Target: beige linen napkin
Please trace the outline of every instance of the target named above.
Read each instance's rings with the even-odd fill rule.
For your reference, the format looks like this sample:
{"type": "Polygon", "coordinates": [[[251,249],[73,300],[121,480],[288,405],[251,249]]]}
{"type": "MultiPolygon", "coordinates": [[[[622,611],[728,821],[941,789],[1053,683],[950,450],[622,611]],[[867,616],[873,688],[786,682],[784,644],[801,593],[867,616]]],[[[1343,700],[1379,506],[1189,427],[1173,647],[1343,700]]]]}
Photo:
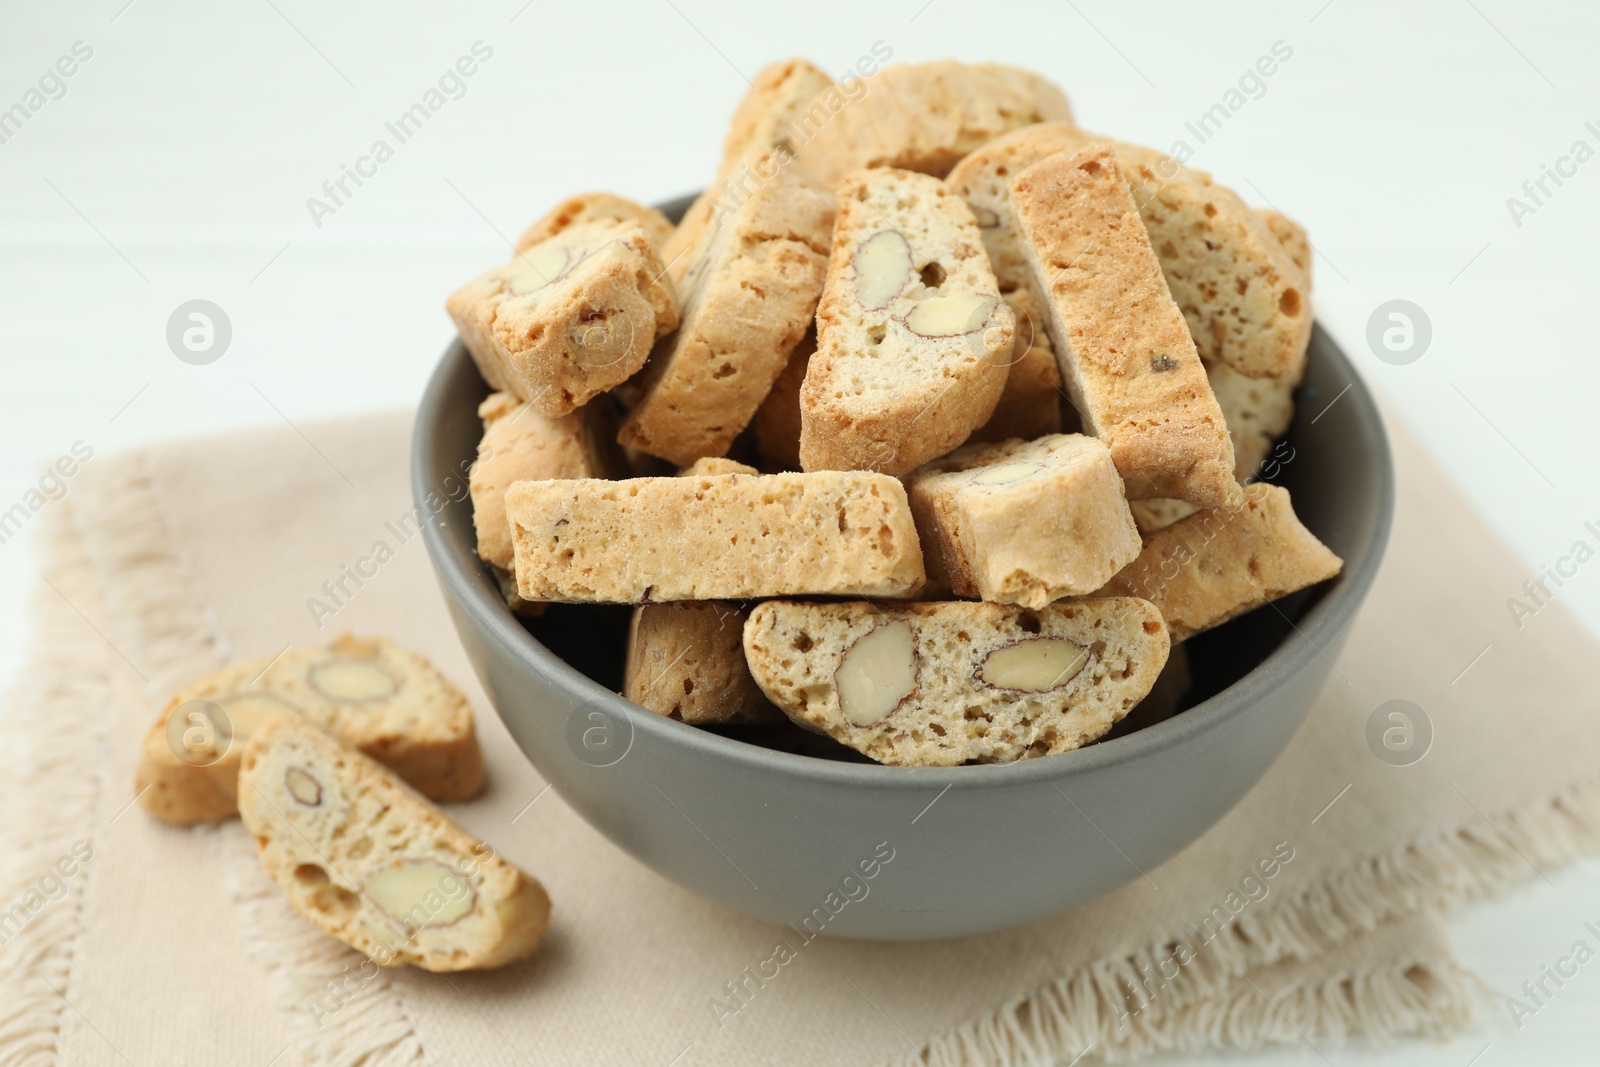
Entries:
{"type": "Polygon", "coordinates": [[[1588,668],[1594,644],[1554,605],[1515,630],[1503,606],[1526,576],[1424,455],[1400,436],[1400,510],[1387,564],[1318,705],[1281,760],[1239,806],[1190,850],[1083,909],[1015,931],[942,944],[813,943],[691,895],[633,862],[579,820],[521,758],[474,683],[407,515],[408,417],[396,415],[174,444],[89,464],[49,515],[47,584],[40,592],[33,659],[0,723],[0,910],[22,903],[20,928],[0,927],[0,1061],[52,1063],[335,1063],[850,1064],[902,1060],[943,1064],[1068,1063],[1085,1051],[1119,1058],[1160,1050],[1449,1031],[1465,1021],[1476,984],[1455,962],[1428,911],[1505,886],[1600,845],[1600,723],[1588,668]],[[535,958],[498,972],[451,976],[376,970],[296,916],[260,870],[240,825],[176,830],[129,806],[136,743],[172,688],[231,659],[262,656],[345,629],[382,632],[429,654],[473,695],[493,779],[487,796],[453,814],[547,884],[556,905],[552,930],[535,958]],[[1410,766],[1379,760],[1367,739],[1373,711],[1394,698],[1415,702],[1431,725],[1431,750],[1410,766]],[[382,540],[394,554],[318,627],[307,603],[382,540]],[[793,955],[768,979],[749,978],[783,940],[793,955]]]}

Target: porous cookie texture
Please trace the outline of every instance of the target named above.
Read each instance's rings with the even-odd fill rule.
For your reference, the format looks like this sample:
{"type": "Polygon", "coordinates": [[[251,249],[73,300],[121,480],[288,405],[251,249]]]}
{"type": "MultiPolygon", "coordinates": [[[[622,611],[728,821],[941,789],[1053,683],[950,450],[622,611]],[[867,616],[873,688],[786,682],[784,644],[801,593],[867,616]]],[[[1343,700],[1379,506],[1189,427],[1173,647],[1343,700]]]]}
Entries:
{"type": "Polygon", "coordinates": [[[791,353],[788,362],[759,408],[754,420],[755,439],[763,470],[770,473],[800,470],[799,443],[801,429],[800,392],[816,345],[815,332],[807,333],[791,353]]]}
{"type": "Polygon", "coordinates": [[[1273,209],[1257,209],[1257,214],[1276,238],[1294,264],[1302,272],[1308,293],[1312,285],[1312,251],[1307,232],[1301,224],[1273,209]]]}
{"type": "Polygon", "coordinates": [[[230,666],[189,683],[173,695],[142,741],[135,785],[139,805],[156,817],[175,824],[221,821],[236,816],[238,773],[243,750],[253,732],[271,716],[295,708],[288,700],[266,688],[260,681],[268,660],[254,660],[230,666]]]}
{"type": "Polygon", "coordinates": [[[1013,131],[979,148],[953,170],[946,181],[969,201],[977,215],[1003,291],[1029,284],[1027,253],[1010,206],[1009,178],[1058,151],[1078,152],[1100,143],[1110,147],[1128,184],[1172,296],[1181,309],[1202,358],[1225,363],[1251,377],[1276,377],[1292,373],[1304,354],[1312,324],[1307,270],[1295,257],[1295,242],[1305,249],[1303,230],[1280,215],[1254,212],[1232,190],[1154,150],[1113,140],[1063,123],[1046,123],[1013,131]]]}
{"type": "Polygon", "coordinates": [[[882,763],[926,766],[1002,762],[1069,751],[1103,735],[1150,691],[1167,657],[1170,642],[1155,607],[1133,597],[1063,601],[1037,611],[996,604],[963,602],[892,604],[771,601],[756,606],[744,629],[745,654],[754,678],[772,701],[796,723],[824,733],[882,763]]]}
{"type": "Polygon", "coordinates": [[[741,474],[754,475],[760,473],[756,468],[726,457],[703,457],[678,472],[679,476],[693,477],[707,475],[741,474]]]}
{"type": "Polygon", "coordinates": [[[266,870],[295,908],[317,927],[384,966],[408,964],[439,972],[497,967],[532,954],[548,924],[551,903],[542,885],[401,785],[392,773],[298,716],[281,715],[266,722],[245,751],[240,777],[240,812],[266,870]]]}
{"type": "Polygon", "coordinates": [[[439,801],[468,800],[481,793],[486,777],[468,700],[422,656],[405,651],[384,638],[362,639],[344,633],[329,644],[291,648],[273,660],[239,663],[199,679],[177,691],[144,738],[135,786],[141,806],[166,822],[187,823],[224,820],[237,814],[237,781],[242,751],[255,732],[268,717],[286,711],[298,713],[394,768],[412,787],[439,801]]]}
{"type": "Polygon", "coordinates": [[[991,63],[965,64],[950,59],[936,62],[888,65],[866,80],[864,94],[843,106],[797,149],[800,161],[830,188],[855,169],[885,167],[911,170],[942,177],[962,158],[991,139],[1017,127],[1048,121],[1072,121],[1069,101],[1057,86],[1035,73],[1007,65],[991,63]]]}
{"type": "Polygon", "coordinates": [[[635,221],[641,224],[653,245],[659,249],[673,231],[673,224],[658,210],[608,192],[589,192],[566,198],[530,226],[516,242],[516,251],[521,252],[542,243],[575,225],[595,221],[635,221]]]}
{"type": "Polygon", "coordinates": [[[996,444],[969,444],[910,473],[905,484],[923,544],[924,558],[931,581],[944,581],[956,596],[1039,609],[1063,597],[1091,593],[1140,555],[1141,541],[1124,497],[1123,482],[1104,443],[1081,435],[1054,435],[1032,441],[1012,440],[996,444]]]}
{"type": "Polygon", "coordinates": [[[622,696],[654,712],[693,725],[768,722],[777,714],[755,683],[745,663],[742,635],[748,611],[728,601],[688,601],[642,605],[633,610],[622,696]]]}
{"type": "Polygon", "coordinates": [[[327,645],[299,646],[282,653],[263,678],[266,684],[312,722],[334,733],[339,739],[387,765],[407,783],[432,800],[449,803],[473,799],[484,790],[485,772],[470,705],[464,694],[422,655],[403,649],[384,637],[363,638],[343,633],[327,645]]]}
{"type": "Polygon", "coordinates": [[[1128,498],[1174,497],[1207,507],[1238,502],[1240,490],[1233,473],[1235,458],[1227,429],[1183,317],[1168,290],[1146,232],[1111,150],[1102,144],[1077,153],[1057,153],[1027,168],[1011,182],[1011,203],[1026,243],[1030,268],[1066,388],[1088,431],[1106,442],[1125,481],[1128,498]]]}
{"type": "Polygon", "coordinates": [[[1011,438],[1029,439],[1062,432],[1064,425],[1062,406],[1064,395],[1057,363],[1030,290],[1019,289],[1001,294],[1015,316],[1013,357],[1001,395],[989,419],[969,436],[968,441],[999,441],[1011,438]]]}
{"type": "Polygon", "coordinates": [[[625,381],[643,365],[656,338],[677,328],[677,305],[661,261],[644,227],[633,221],[600,220],[573,225],[548,240],[519,252],[509,263],[481,275],[452,294],[445,305],[485,380],[496,390],[512,392],[546,416],[558,417],[578,408],[594,396],[625,381]]]}
{"type": "Polygon", "coordinates": [[[932,177],[903,170],[880,169],[856,172],[841,185],[827,280],[817,312],[817,350],[810,360],[801,392],[800,462],[806,471],[862,469],[901,474],[954,448],[990,418],[1004,388],[1012,359],[1014,313],[1002,300],[973,216],[965,202],[932,177]]]}
{"type": "Polygon", "coordinates": [[[897,479],[867,472],[757,475],[738,474],[603,481],[521,482],[509,489],[506,502],[513,529],[518,590],[527,600],[624,603],[751,598],[794,595],[901,596],[913,593],[924,583],[922,555],[904,489],[897,479]]]}
{"type": "MultiPolygon", "coordinates": [[[[690,250],[703,244],[706,232],[745,198],[762,179],[754,171],[754,162],[771,153],[787,167],[794,161],[795,144],[809,138],[830,112],[819,104],[823,93],[837,90],[830,76],[807,60],[795,58],[774,62],[758,72],[734,113],[724,140],[723,155],[713,180],[687,210],[677,227],[661,248],[675,287],[681,289],[694,260],[690,250]]],[[[803,166],[794,165],[793,181],[813,181],[803,166]]]]}
{"type": "Polygon", "coordinates": [[[1269,602],[1338,575],[1343,562],[1302,524],[1294,513],[1287,489],[1258,483],[1245,490],[1245,499],[1240,507],[1203,509],[1147,537],[1139,557],[1102,588],[1097,596],[1139,596],[1157,605],[1176,643],[1269,602]]]}
{"type": "Polygon", "coordinates": [[[502,392],[488,396],[477,409],[485,427],[469,477],[478,556],[505,571],[512,567],[511,535],[504,504],[505,491],[515,480],[603,478],[615,472],[620,459],[611,440],[610,404],[600,397],[578,410],[556,418],[547,417],[511,394],[502,392]]]}
{"type": "Polygon", "coordinates": [[[823,285],[834,213],[833,199],[807,186],[775,156],[767,154],[763,171],[772,175],[729,216],[705,232],[701,243],[688,253],[694,261],[680,290],[683,300],[680,329],[659,344],[644,372],[641,395],[624,422],[618,439],[624,444],[685,466],[701,456],[721,456],[749,422],[787,363],[788,357],[811,324],[823,285]]]}

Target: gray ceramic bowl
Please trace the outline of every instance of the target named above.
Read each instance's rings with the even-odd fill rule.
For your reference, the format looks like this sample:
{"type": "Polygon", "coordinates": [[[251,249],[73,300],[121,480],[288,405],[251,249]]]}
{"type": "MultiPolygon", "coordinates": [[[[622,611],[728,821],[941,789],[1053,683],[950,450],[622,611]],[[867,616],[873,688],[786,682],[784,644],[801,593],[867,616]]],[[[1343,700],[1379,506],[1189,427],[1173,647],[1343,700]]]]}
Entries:
{"type": "MultiPolygon", "coordinates": [[[[487,693],[521,749],[568,804],[611,841],[659,874],[729,907],[806,932],[869,939],[946,938],[1006,928],[1059,913],[1137,878],[1187,846],[1225,814],[1258,780],[1298,728],[1322,686],[1380,563],[1392,516],[1393,480],[1388,444],[1373,398],[1337,345],[1319,328],[1312,339],[1297,421],[1280,453],[1275,481],[1289,488],[1302,521],[1346,561],[1336,581],[1249,614],[1189,643],[1196,684],[1191,705],[1172,717],[1067,754],[1003,765],[900,769],[775,751],[657,716],[615,695],[620,673],[627,609],[561,606],[529,628],[511,614],[475,553],[470,500],[449,502],[423,533],[457,629],[487,693]]],[[[417,502],[458,482],[482,432],[474,409],[487,390],[459,341],[446,353],[421,402],[413,440],[412,481],[417,502]]]]}

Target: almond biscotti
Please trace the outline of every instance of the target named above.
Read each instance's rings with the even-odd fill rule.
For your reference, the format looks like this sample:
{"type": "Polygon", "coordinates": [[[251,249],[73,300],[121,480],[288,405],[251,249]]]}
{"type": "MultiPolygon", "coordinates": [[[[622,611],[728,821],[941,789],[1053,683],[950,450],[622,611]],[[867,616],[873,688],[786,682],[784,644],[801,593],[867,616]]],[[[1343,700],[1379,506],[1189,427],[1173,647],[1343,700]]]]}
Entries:
{"type": "Polygon", "coordinates": [[[756,468],[726,457],[704,457],[677,472],[679,477],[695,477],[707,475],[741,474],[752,475],[761,473],[756,468]]]}
{"type": "Polygon", "coordinates": [[[904,489],[895,478],[868,472],[822,472],[810,474],[742,475],[516,483],[507,493],[519,592],[526,600],[580,603],[639,603],[686,600],[739,599],[795,595],[903,596],[916,592],[925,580],[921,550],[904,489]]]}
{"type": "Polygon", "coordinates": [[[593,221],[635,221],[641,224],[653,245],[659,249],[672,233],[674,225],[659,211],[617,195],[605,192],[589,192],[567,198],[529,226],[516,243],[516,251],[521,252],[547,241],[575,225],[593,221]]]}
{"type": "Polygon", "coordinates": [[[1139,558],[1104,586],[1096,596],[1139,596],[1157,605],[1176,643],[1264,604],[1338,575],[1343,562],[1304,527],[1293,511],[1288,490],[1260,483],[1247,487],[1242,507],[1202,509],[1146,538],[1139,558]]]}
{"type": "Polygon", "coordinates": [[[1064,597],[1092,593],[1140,555],[1141,541],[1124,497],[1123,482],[1104,443],[1081,435],[1054,435],[1032,441],[1012,440],[997,444],[969,444],[912,472],[906,480],[908,494],[923,542],[925,565],[932,580],[945,582],[956,596],[1038,609],[1064,597]]]}
{"type": "Polygon", "coordinates": [[[486,778],[470,706],[464,695],[420,655],[403,650],[384,638],[361,639],[345,633],[328,644],[290,648],[273,660],[237,664],[204,677],[177,691],[143,741],[136,785],[141,806],[159,818],[172,823],[219,821],[237,814],[237,780],[243,748],[267,717],[288,710],[337,733],[342,740],[385,762],[425,796],[444,802],[470,800],[482,791],[486,778]]]}
{"type": "Polygon", "coordinates": [[[545,417],[510,393],[493,393],[480,404],[478,414],[486,427],[468,478],[479,557],[506,572],[512,567],[512,542],[504,504],[504,492],[515,480],[601,478],[617,474],[621,460],[609,433],[612,426],[609,401],[599,398],[560,418],[545,417]]]}
{"type": "Polygon", "coordinates": [[[797,723],[826,734],[882,763],[923,766],[1002,762],[1069,751],[1103,735],[1150,691],[1168,655],[1169,643],[1160,615],[1148,602],[1132,598],[1061,601],[1037,612],[998,604],[961,602],[903,604],[768,602],[756,606],[744,629],[744,646],[751,672],[768,697],[797,723]]]}
{"type": "Polygon", "coordinates": [[[1249,208],[1232,190],[1217,184],[1205,172],[1188,168],[1154,150],[1117,141],[1062,123],[1046,123],[1013,131],[983,146],[958,164],[946,182],[968,200],[978,218],[1003,291],[1029,285],[1026,251],[1010,206],[1009,179],[1047,156],[1101,144],[1110,146],[1125,177],[1173,298],[1185,316],[1200,355],[1209,362],[1223,362],[1251,377],[1288,376],[1302,361],[1310,333],[1309,277],[1277,234],[1294,243],[1297,226],[1278,215],[1276,222],[1249,208]]]}
{"type": "Polygon", "coordinates": [[[826,285],[817,312],[817,350],[810,360],[801,392],[800,458],[805,471],[865,469],[900,475],[956,447],[991,416],[1005,385],[1013,349],[1014,312],[1001,298],[971,211],[963,200],[926,175],[891,168],[856,172],[842,183],[826,285]]]}
{"type": "Polygon", "coordinates": [[[1302,272],[1308,293],[1312,286],[1312,251],[1306,231],[1301,224],[1273,209],[1256,209],[1257,214],[1276,238],[1294,264],[1302,272]]]}
{"type": "Polygon", "coordinates": [[[1075,154],[1059,153],[1030,166],[1012,180],[1010,201],[1027,249],[1030,268],[1065,385],[1089,432],[1106,442],[1127,485],[1127,498],[1174,497],[1207,507],[1237,503],[1240,490],[1233,473],[1235,459],[1227,429],[1181,312],[1173,301],[1127,185],[1109,147],[1100,144],[1075,154]]]}
{"type": "Polygon", "coordinates": [[[685,278],[680,328],[658,346],[643,374],[642,393],[622,425],[619,440],[626,445],[685,466],[701,456],[721,456],[746,426],[788,362],[789,355],[810,327],[823,284],[834,214],[833,199],[811,188],[769,154],[772,176],[716,227],[706,229],[702,242],[688,253],[693,262],[685,278]]]}
{"type": "Polygon", "coordinates": [[[756,446],[764,470],[769,473],[800,470],[799,443],[801,428],[800,391],[816,346],[815,333],[811,330],[796,346],[783,370],[759,408],[753,421],[756,446]]]}
{"type": "Polygon", "coordinates": [[[512,392],[546,416],[559,417],[583,405],[594,396],[626,380],[643,365],[656,338],[677,328],[677,305],[661,261],[644,227],[633,221],[598,220],[571,226],[541,243],[519,252],[508,264],[487,272],[450,295],[446,307],[484,378],[496,390],[512,392]]]}
{"type": "Polygon", "coordinates": [[[855,169],[886,167],[911,170],[942,177],[962,158],[991,139],[1018,127],[1046,121],[1072,121],[1070,105],[1060,89],[1039,74],[996,63],[965,64],[951,60],[925,63],[889,65],[868,79],[866,92],[820,126],[815,135],[797,146],[799,160],[826,185],[833,188],[855,169]]]}
{"type": "MultiPolygon", "coordinates": [[[[682,290],[694,260],[690,250],[703,244],[706,234],[767,179],[755,168],[769,154],[787,168],[793,164],[796,143],[810,137],[820,119],[812,110],[824,92],[837,91],[832,78],[805,59],[789,59],[772,63],[758,72],[734,113],[724,141],[722,158],[713,180],[685,212],[677,227],[662,246],[662,253],[675,287],[682,290]]],[[[814,181],[803,166],[794,165],[792,181],[814,181]]],[[[820,116],[825,117],[831,109],[823,108],[820,116]]]]}
{"type": "Polygon", "coordinates": [[[239,778],[241,815],[266,870],[296,908],[314,925],[383,966],[408,964],[439,973],[497,967],[532,954],[549,923],[550,901],[542,885],[408,790],[392,773],[300,717],[286,714],[267,720],[246,749],[239,778]]]}
{"type": "Polygon", "coordinates": [[[772,721],[776,713],[750,675],[745,660],[741,636],[748,611],[727,601],[687,601],[639,606],[632,616],[622,696],[656,713],[693,725],[760,723],[772,721]]]}
{"type": "Polygon", "coordinates": [[[1013,310],[1015,321],[1014,355],[1000,398],[988,420],[968,437],[968,441],[993,442],[1014,438],[1030,439],[1061,432],[1064,427],[1061,405],[1064,397],[1057,361],[1029,290],[1017,289],[1007,293],[1002,282],[1002,297],[1013,310]]]}

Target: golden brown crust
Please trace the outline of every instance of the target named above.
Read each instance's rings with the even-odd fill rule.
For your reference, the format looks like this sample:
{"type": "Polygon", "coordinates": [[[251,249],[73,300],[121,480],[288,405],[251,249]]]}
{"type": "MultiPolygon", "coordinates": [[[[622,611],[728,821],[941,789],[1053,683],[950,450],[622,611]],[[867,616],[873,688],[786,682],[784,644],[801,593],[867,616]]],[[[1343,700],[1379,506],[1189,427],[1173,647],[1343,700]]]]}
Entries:
{"type": "Polygon", "coordinates": [[[985,225],[984,235],[1003,290],[1029,285],[1025,254],[1009,204],[1008,178],[1049,155],[1105,143],[1111,147],[1130,189],[1172,295],[1183,312],[1200,355],[1209,362],[1223,362],[1251,377],[1292,376],[1303,359],[1312,324],[1309,275],[1296,257],[1295,241],[1305,237],[1291,221],[1251,210],[1232,190],[1152,149],[1121,142],[1062,123],[1045,123],[1013,131],[975,150],[952,171],[947,182],[969,200],[985,225]]]}
{"type": "Polygon", "coordinates": [[[922,174],[888,168],[855,172],[841,186],[827,280],[817,312],[817,350],[810,360],[801,392],[800,460],[807,471],[863,469],[900,475],[954,448],[990,418],[1006,384],[1013,347],[1014,313],[1002,300],[969,207],[936,180],[922,174]],[[892,274],[900,281],[870,306],[863,293],[873,290],[873,271],[862,266],[868,243],[890,238],[905,247],[892,274]],[[922,311],[962,299],[976,301],[977,311],[940,335],[916,331],[922,311]]]}
{"type": "Polygon", "coordinates": [[[800,393],[811,357],[815,351],[816,343],[814,331],[809,331],[790,354],[788,362],[759,408],[754,420],[756,443],[763,470],[769,473],[800,470],[799,443],[801,428],[800,393]]]}
{"type": "Polygon", "coordinates": [[[1289,493],[1280,487],[1256,483],[1246,489],[1242,507],[1203,509],[1146,538],[1140,556],[1097,593],[1101,596],[1138,596],[1153,602],[1160,610],[1176,643],[1268,602],[1338,575],[1342,561],[1303,526],[1292,509],[1289,493]]]}
{"type": "Polygon", "coordinates": [[[1031,441],[1015,439],[996,444],[970,444],[909,474],[906,480],[909,498],[923,541],[925,562],[932,578],[944,577],[955,595],[1038,609],[1064,597],[1092,593],[1140,554],[1141,542],[1124,498],[1123,483],[1103,442],[1079,435],[1054,435],[1031,441]]]}
{"type": "Polygon", "coordinates": [[[628,378],[643,365],[656,338],[677,328],[677,304],[659,256],[640,223],[598,220],[574,225],[466,284],[450,296],[445,305],[484,378],[494,389],[512,392],[552,418],[564,415],[628,378]]]}
{"type": "Polygon", "coordinates": [[[819,731],[885,764],[931,766],[1002,762],[1069,751],[1103,735],[1150,691],[1168,655],[1169,641],[1156,609],[1140,599],[1063,600],[1036,612],[987,602],[900,603],[769,601],[755,607],[745,627],[744,644],[750,671],[769,698],[797,724],[819,731]],[[913,657],[912,686],[890,712],[873,722],[852,721],[840,681],[841,670],[857,643],[881,627],[906,625],[908,640],[897,655],[913,657]],[[1001,688],[989,668],[991,654],[1039,639],[1076,647],[1083,658],[1036,689],[1001,688]]]}
{"type": "Polygon", "coordinates": [[[1236,502],[1239,498],[1231,440],[1180,310],[1172,300],[1147,234],[1110,147],[1101,144],[1076,153],[1057,153],[1029,167],[1012,180],[1011,203],[1027,246],[1030,267],[1065,384],[1089,431],[1106,442],[1127,484],[1128,498],[1173,497],[1208,506],[1236,502]]]}
{"type": "Polygon", "coordinates": [[[296,908],[313,924],[383,965],[411,964],[433,972],[497,967],[533,953],[548,924],[550,905],[544,887],[406,788],[394,774],[296,715],[284,714],[266,722],[246,749],[240,774],[240,812],[266,870],[296,908]]]}
{"type": "Polygon", "coordinates": [[[951,59],[927,63],[890,65],[869,78],[865,92],[819,124],[815,136],[796,147],[800,161],[827,186],[834,187],[853,169],[886,167],[910,170],[943,177],[959,160],[989,140],[1019,126],[1046,121],[1072,121],[1070,106],[1061,90],[1041,76],[1019,68],[993,63],[964,64],[951,59]]]}
{"type": "Polygon", "coordinates": [[[831,199],[805,185],[770,152],[756,161],[766,180],[733,214],[709,230],[689,256],[693,261],[685,278],[680,329],[659,344],[643,374],[643,393],[624,422],[619,437],[621,444],[686,465],[703,456],[723,455],[751,419],[811,323],[822,288],[834,212],[831,199]]]}
{"type": "Polygon", "coordinates": [[[741,633],[749,612],[727,601],[687,601],[675,603],[642,605],[635,609],[631,622],[622,696],[652,711],[692,725],[770,722],[779,717],[750,675],[744,656],[741,633]]]}
{"type": "Polygon", "coordinates": [[[528,600],[582,603],[638,603],[685,600],[736,599],[807,594],[900,596],[915,592],[924,581],[921,552],[903,487],[894,478],[866,472],[823,472],[811,474],[741,475],[518,483],[507,493],[519,591],[528,600]]]}
{"type": "Polygon", "coordinates": [[[587,192],[567,198],[529,226],[516,243],[516,251],[521,252],[554,237],[575,225],[598,220],[635,221],[641,224],[653,245],[659,249],[672,232],[674,226],[660,211],[609,192],[587,192]]]}

